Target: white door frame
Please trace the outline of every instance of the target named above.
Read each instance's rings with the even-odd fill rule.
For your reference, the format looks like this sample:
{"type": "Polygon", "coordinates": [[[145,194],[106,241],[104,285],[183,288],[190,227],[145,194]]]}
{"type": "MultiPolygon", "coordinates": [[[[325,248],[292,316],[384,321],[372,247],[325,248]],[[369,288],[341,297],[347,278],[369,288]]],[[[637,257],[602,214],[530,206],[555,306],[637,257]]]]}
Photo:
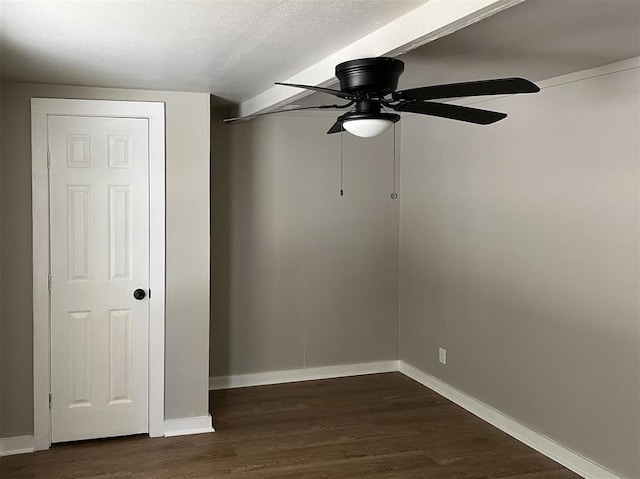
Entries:
{"type": "Polygon", "coordinates": [[[51,442],[51,412],[49,408],[50,379],[50,300],[49,283],[50,261],[48,148],[48,115],[63,116],[139,118],[148,119],[149,131],[150,267],[149,276],[152,295],[149,299],[149,394],[148,399],[149,435],[153,437],[163,436],[164,430],[164,370],[165,352],[164,347],[165,325],[165,105],[161,102],[144,102],[31,98],[32,163],[33,272],[33,361],[34,395],[34,434],[35,450],[49,449],[51,442]]]}

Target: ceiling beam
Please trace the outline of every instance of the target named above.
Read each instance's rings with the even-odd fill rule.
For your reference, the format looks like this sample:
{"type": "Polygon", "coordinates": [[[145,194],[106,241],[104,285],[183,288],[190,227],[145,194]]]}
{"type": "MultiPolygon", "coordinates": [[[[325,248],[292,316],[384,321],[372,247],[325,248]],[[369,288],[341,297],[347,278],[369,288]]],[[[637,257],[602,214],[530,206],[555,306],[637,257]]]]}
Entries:
{"type": "MultiPolygon", "coordinates": [[[[286,79],[280,81],[318,86],[329,86],[336,81],[334,74],[335,66],[341,62],[358,58],[384,56],[396,56],[407,52],[436,39],[447,35],[526,0],[429,0],[426,4],[396,19],[370,34],[325,58],[304,70],[286,79]]],[[[280,107],[311,94],[311,92],[283,86],[274,86],[260,94],[241,103],[237,110],[239,117],[267,111],[280,107]]]]}

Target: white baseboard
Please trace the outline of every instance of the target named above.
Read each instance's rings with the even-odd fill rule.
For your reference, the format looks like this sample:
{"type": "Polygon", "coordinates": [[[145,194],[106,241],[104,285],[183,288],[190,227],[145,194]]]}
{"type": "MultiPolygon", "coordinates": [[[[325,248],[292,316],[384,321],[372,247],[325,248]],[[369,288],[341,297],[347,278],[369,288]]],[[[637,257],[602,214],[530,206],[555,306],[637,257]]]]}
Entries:
{"type": "MultiPolygon", "coordinates": [[[[206,416],[168,420],[164,421],[164,436],[168,437],[184,435],[215,432],[212,423],[212,418],[210,414],[206,416]]],[[[30,435],[16,437],[0,438],[0,456],[4,456],[35,452],[35,443],[34,436],[30,435]]]]}
{"type": "Polygon", "coordinates": [[[551,439],[524,426],[495,409],[456,389],[444,382],[403,361],[399,361],[399,371],[418,382],[448,399],[497,428],[574,472],[587,479],[618,479],[620,478],[602,466],[567,448],[557,443],[551,439]]]}
{"type": "Polygon", "coordinates": [[[395,360],[324,367],[309,368],[249,374],[226,376],[211,377],[209,381],[209,389],[214,390],[266,385],[343,377],[398,371],[399,361],[395,360]]]}
{"type": "Polygon", "coordinates": [[[0,438],[0,456],[4,456],[34,452],[35,448],[35,441],[33,435],[21,436],[4,438],[0,438]]]}
{"type": "Polygon", "coordinates": [[[164,422],[164,436],[168,437],[215,432],[212,423],[212,416],[210,415],[196,417],[176,419],[166,420],[164,422]]]}

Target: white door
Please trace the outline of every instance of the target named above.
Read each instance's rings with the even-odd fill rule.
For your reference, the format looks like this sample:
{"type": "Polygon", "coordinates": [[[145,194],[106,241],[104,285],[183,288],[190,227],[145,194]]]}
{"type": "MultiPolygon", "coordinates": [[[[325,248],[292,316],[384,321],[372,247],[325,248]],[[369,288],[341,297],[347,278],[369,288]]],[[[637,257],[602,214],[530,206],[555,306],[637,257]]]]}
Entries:
{"type": "Polygon", "coordinates": [[[59,442],[148,432],[149,222],[149,132],[147,119],[67,116],[48,116],[48,132],[50,171],[51,371],[51,410],[52,442],[59,442]],[[136,299],[133,292],[139,288],[145,293],[144,298],[136,299]]]}

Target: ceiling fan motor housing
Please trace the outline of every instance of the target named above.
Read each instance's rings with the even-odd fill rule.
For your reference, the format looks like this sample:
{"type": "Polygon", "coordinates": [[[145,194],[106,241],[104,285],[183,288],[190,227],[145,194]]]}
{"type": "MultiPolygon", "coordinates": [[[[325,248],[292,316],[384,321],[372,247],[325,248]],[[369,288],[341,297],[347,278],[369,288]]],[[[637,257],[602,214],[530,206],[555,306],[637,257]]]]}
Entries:
{"type": "Polygon", "coordinates": [[[370,58],[353,60],[341,63],[336,66],[335,72],[340,84],[341,91],[346,92],[353,92],[364,91],[368,93],[383,96],[393,92],[397,89],[398,80],[404,69],[404,63],[400,60],[388,57],[380,57],[376,58],[370,58]]]}

